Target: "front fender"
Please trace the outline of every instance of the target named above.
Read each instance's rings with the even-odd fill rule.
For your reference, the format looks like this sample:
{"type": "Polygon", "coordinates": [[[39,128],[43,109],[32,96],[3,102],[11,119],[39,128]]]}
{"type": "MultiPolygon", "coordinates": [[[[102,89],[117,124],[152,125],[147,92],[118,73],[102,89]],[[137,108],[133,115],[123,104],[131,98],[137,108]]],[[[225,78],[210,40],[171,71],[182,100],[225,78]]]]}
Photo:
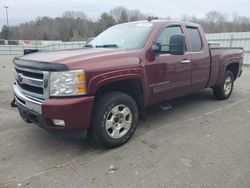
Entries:
{"type": "Polygon", "coordinates": [[[140,82],[143,88],[143,91],[146,91],[145,74],[142,68],[129,68],[131,69],[127,69],[112,71],[100,74],[90,79],[88,86],[88,90],[89,94],[94,94],[103,86],[117,81],[133,79],[138,79],[140,82]]]}

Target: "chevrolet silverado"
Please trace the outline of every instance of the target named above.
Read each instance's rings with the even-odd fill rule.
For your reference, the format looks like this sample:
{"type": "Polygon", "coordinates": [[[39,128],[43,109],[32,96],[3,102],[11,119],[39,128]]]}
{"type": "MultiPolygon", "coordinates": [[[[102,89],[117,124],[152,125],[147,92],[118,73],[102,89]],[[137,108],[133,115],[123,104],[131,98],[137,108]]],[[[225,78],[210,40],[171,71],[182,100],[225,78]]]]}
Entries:
{"type": "Polygon", "coordinates": [[[212,88],[217,99],[224,100],[229,98],[233,90],[234,82],[242,74],[243,48],[210,48],[201,25],[177,21],[157,20],[126,23],[114,26],[103,32],[81,49],[44,51],[19,57],[14,59],[15,77],[15,82],[13,86],[15,102],[22,118],[27,122],[36,124],[49,132],[66,136],[84,138],[88,135],[102,145],[109,148],[117,147],[128,141],[136,130],[138,119],[145,117],[145,107],[195,92],[207,88],[212,88]]]}

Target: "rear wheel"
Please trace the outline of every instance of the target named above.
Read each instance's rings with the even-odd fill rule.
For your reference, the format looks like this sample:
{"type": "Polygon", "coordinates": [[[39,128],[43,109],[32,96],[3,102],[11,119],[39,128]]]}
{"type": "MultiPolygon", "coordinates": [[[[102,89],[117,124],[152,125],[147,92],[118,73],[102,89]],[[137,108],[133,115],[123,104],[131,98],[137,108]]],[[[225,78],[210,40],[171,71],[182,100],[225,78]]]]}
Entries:
{"type": "Polygon", "coordinates": [[[222,85],[214,87],[214,95],[217,99],[221,100],[225,100],[229,98],[231,95],[233,90],[234,84],[234,76],[232,72],[230,71],[226,71],[226,73],[225,73],[222,85]]]}
{"type": "Polygon", "coordinates": [[[99,98],[96,103],[93,117],[92,134],[95,141],[102,145],[106,147],[111,148],[117,147],[127,142],[131,137],[135,131],[138,119],[138,108],[136,103],[132,97],[124,93],[118,92],[113,92],[104,95],[99,98]]]}

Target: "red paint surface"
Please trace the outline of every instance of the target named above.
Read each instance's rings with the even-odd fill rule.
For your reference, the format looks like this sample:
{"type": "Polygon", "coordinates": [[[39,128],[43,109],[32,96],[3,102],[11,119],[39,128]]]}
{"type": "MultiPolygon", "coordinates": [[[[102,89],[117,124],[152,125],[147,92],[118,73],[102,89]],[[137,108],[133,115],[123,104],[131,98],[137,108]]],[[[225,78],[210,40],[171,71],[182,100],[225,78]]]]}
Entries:
{"type": "Polygon", "coordinates": [[[50,129],[54,129],[75,130],[86,130],[89,128],[91,120],[92,108],[93,110],[94,97],[76,97],[78,98],[60,99],[51,99],[45,100],[43,104],[42,105],[42,115],[46,122],[47,122],[49,130],[50,129]],[[52,124],[52,119],[60,119],[65,121],[66,125],[66,127],[57,127],[52,124]]]}

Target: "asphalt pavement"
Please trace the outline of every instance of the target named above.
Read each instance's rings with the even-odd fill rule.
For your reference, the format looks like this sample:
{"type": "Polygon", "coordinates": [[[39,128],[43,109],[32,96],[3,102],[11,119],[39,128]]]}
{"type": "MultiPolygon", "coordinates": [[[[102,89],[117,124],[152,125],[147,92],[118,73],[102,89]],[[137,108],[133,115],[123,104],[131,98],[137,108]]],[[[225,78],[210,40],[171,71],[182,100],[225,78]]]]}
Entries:
{"type": "Polygon", "coordinates": [[[158,104],[147,110],[147,120],[139,122],[138,128],[132,139],[122,147],[111,150],[97,147],[88,141],[64,139],[47,133],[35,125],[25,123],[20,117],[17,110],[10,107],[10,103],[12,99],[11,86],[13,82],[13,68],[11,63],[13,56],[0,56],[0,187],[25,187],[36,188],[87,187],[128,188],[132,187],[164,188],[250,188],[250,67],[244,67],[243,76],[236,82],[234,91],[230,99],[225,101],[218,101],[213,97],[212,90],[208,89],[191,95],[179,98],[170,102],[173,108],[163,112],[158,104]]]}

